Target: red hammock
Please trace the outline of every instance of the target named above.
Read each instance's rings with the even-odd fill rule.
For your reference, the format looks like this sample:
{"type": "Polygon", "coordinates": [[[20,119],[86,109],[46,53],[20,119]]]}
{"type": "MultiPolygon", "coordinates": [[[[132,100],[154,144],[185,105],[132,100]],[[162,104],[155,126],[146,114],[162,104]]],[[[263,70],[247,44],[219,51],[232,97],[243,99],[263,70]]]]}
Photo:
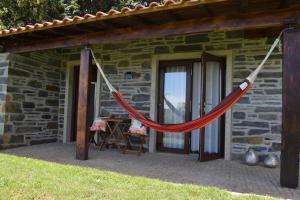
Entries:
{"type": "Polygon", "coordinates": [[[246,88],[239,87],[235,88],[230,94],[221,101],[221,103],[204,116],[195,120],[190,121],[185,123],[175,124],[160,124],[144,117],[141,113],[132,107],[119,92],[112,91],[112,96],[121,107],[131,116],[135,119],[139,121],[144,125],[160,132],[170,132],[174,133],[179,132],[189,132],[193,130],[202,128],[211,123],[222,115],[228,110],[230,109],[233,104],[234,104],[250,89],[252,84],[246,79],[242,85],[246,85],[246,88]]]}
{"type": "Polygon", "coordinates": [[[204,116],[198,119],[184,123],[176,124],[160,124],[144,117],[140,112],[133,108],[117,90],[113,86],[109,81],[103,71],[94,54],[92,50],[91,51],[93,57],[97,67],[101,74],[111,93],[113,97],[120,106],[130,115],[135,119],[139,121],[144,125],[151,128],[161,132],[168,132],[172,133],[185,132],[189,132],[193,130],[202,128],[208,125],[225,113],[228,110],[251,88],[254,81],[258,74],[262,69],[264,64],[267,60],[275,48],[279,43],[283,31],[281,31],[279,35],[276,39],[265,57],[258,67],[248,76],[240,86],[236,88],[226,97],[221,101],[221,103],[204,116]]]}

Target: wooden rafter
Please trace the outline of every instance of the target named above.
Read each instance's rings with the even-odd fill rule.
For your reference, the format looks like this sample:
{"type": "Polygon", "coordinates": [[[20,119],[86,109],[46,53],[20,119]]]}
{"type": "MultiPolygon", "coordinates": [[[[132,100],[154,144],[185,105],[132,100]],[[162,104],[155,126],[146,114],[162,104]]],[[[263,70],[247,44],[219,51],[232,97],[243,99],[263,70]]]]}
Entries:
{"type": "Polygon", "coordinates": [[[187,20],[166,23],[158,25],[132,27],[92,33],[78,36],[73,36],[58,38],[60,39],[38,41],[33,43],[19,44],[16,46],[13,45],[4,47],[7,52],[24,52],[57,48],[103,43],[107,43],[124,40],[145,39],[157,38],[160,37],[173,35],[195,33],[213,31],[223,31],[247,29],[267,28],[276,27],[283,27],[285,19],[292,18],[299,24],[300,22],[300,13],[298,8],[292,8],[280,11],[258,12],[239,14],[241,15],[220,16],[216,17],[187,20]]]}

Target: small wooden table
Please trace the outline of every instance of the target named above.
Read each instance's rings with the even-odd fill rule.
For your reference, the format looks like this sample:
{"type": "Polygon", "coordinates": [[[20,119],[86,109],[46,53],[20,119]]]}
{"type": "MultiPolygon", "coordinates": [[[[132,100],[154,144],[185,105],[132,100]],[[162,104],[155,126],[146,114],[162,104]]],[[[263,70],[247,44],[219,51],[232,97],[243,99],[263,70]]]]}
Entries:
{"type": "Polygon", "coordinates": [[[102,150],[104,146],[108,147],[110,145],[109,143],[112,138],[114,138],[114,142],[112,144],[114,145],[120,150],[119,135],[120,134],[123,139],[124,139],[124,131],[127,126],[131,124],[131,119],[125,118],[114,118],[106,117],[108,118],[103,118],[107,123],[107,129],[109,129],[105,132],[99,132],[99,136],[100,135],[102,139],[102,143],[96,147],[100,150],[102,150]]]}

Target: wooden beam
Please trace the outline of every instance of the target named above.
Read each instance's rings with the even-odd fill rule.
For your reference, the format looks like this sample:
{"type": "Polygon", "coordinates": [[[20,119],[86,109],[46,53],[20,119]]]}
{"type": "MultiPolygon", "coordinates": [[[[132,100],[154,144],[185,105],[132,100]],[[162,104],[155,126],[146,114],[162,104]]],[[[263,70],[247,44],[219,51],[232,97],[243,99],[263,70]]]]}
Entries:
{"type": "Polygon", "coordinates": [[[240,0],[241,8],[241,9],[245,11],[247,8],[249,4],[249,0],[240,0]]]}
{"type": "Polygon", "coordinates": [[[281,0],[279,6],[279,8],[283,8],[288,6],[288,4],[292,3],[296,0],[281,0]]]}
{"type": "Polygon", "coordinates": [[[89,102],[90,88],[89,86],[91,78],[91,68],[92,60],[91,53],[89,49],[82,49],[81,52],[80,62],[79,83],[78,96],[77,125],[77,129],[76,152],[76,159],[81,160],[88,160],[89,138],[88,132],[89,134],[88,120],[89,102]]]}
{"type": "Polygon", "coordinates": [[[43,50],[57,48],[61,48],[84,45],[104,43],[109,43],[118,41],[142,39],[149,39],[174,35],[196,33],[214,31],[228,31],[246,29],[268,28],[275,27],[283,27],[285,19],[293,18],[299,25],[300,21],[300,16],[299,7],[294,7],[288,9],[265,12],[256,12],[239,14],[239,15],[234,14],[226,16],[209,17],[205,18],[187,20],[177,21],[156,25],[147,25],[136,27],[123,28],[106,31],[98,32],[77,36],[63,37],[59,39],[49,39],[41,41],[37,41],[33,43],[13,45],[11,46],[5,46],[5,51],[15,53],[43,50]]]}
{"type": "Polygon", "coordinates": [[[300,108],[299,104],[300,100],[300,92],[299,94],[300,86],[300,41],[300,31],[292,30],[287,30],[283,35],[284,54],[283,59],[283,78],[282,82],[283,92],[283,100],[282,123],[282,138],[281,157],[281,161],[280,182],[282,186],[292,188],[298,188],[299,172],[299,165],[300,131],[300,108]]]}

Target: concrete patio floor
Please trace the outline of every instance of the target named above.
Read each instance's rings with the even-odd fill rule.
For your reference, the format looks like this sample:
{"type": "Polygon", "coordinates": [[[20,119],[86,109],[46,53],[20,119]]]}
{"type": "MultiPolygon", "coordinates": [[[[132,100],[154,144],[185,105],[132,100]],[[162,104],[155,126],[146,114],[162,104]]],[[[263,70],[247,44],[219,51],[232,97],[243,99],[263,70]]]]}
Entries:
{"type": "Polygon", "coordinates": [[[192,156],[184,155],[160,153],[147,153],[140,156],[133,154],[121,154],[119,151],[111,149],[99,152],[94,147],[90,147],[89,160],[85,161],[79,161],[75,159],[75,144],[64,144],[52,143],[47,144],[22,147],[0,151],[0,153],[4,153],[60,163],[67,164],[84,166],[121,173],[129,175],[140,176],[159,179],[165,181],[179,183],[186,183],[207,186],[211,186],[226,189],[232,192],[245,193],[252,193],[262,195],[267,195],[275,197],[293,199],[300,199],[300,188],[296,189],[289,189],[280,187],[279,182],[279,169],[270,169],[260,166],[247,166],[237,161],[226,161],[222,159],[203,163],[198,162],[196,157],[192,156]]]}

